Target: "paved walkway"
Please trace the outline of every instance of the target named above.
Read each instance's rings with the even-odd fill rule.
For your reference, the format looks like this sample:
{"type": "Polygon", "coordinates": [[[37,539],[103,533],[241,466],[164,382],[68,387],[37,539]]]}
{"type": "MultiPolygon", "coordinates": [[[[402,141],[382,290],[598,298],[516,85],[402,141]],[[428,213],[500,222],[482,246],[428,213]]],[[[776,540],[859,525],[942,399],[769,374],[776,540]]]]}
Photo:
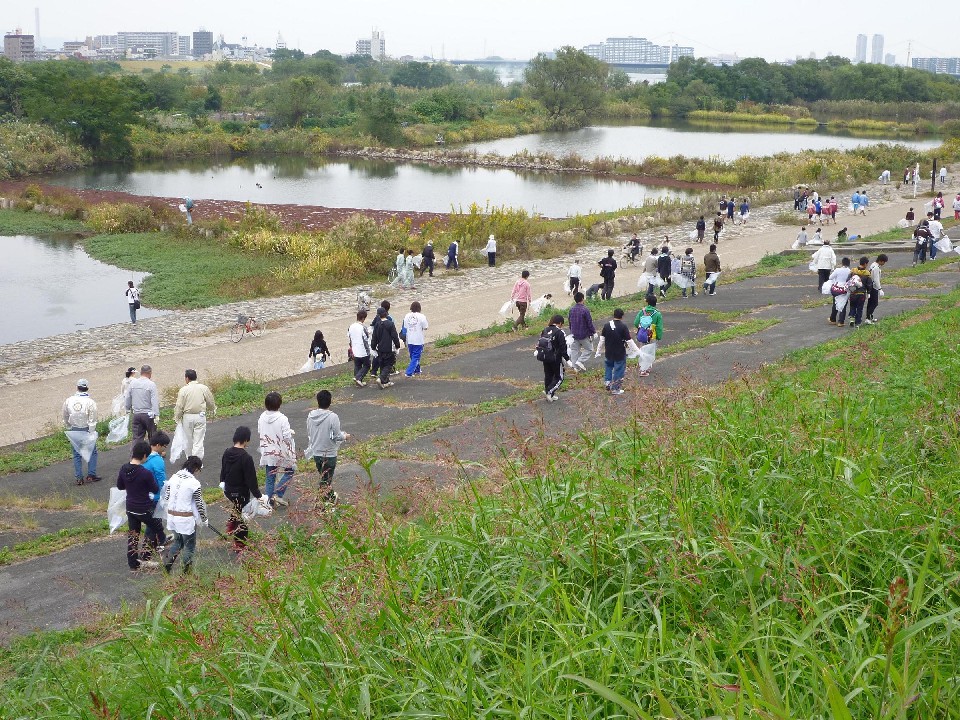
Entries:
{"type": "MultiPolygon", "coordinates": [[[[84,376],[91,382],[91,393],[102,407],[108,407],[127,366],[153,365],[155,382],[162,388],[178,386],[187,367],[197,369],[202,378],[235,374],[265,380],[294,374],[306,358],[307,347],[315,329],[323,329],[337,363],[346,359],[345,333],[355,311],[356,288],[242,302],[200,310],[178,312],[139,322],[135,327],[124,323],[0,347],[0,446],[42,436],[58,426],[62,400],[72,393],[76,377],[84,376]],[[245,338],[240,344],[229,343],[227,328],[238,313],[266,317],[274,324],[261,339],[245,338]]],[[[553,293],[556,304],[563,306],[571,301],[562,292],[566,270],[575,255],[584,259],[585,280],[592,277],[591,265],[615,242],[584,248],[574,254],[549,260],[505,262],[496,268],[479,267],[453,274],[440,269],[434,278],[424,278],[412,292],[377,288],[377,298],[389,297],[403,311],[413,299],[420,300],[431,323],[429,338],[486,327],[500,318],[497,314],[521,269],[531,268],[534,294],[553,293]]],[[[764,255],[789,248],[803,220],[798,214],[797,228],[774,224],[773,219],[787,204],[755,209],[748,225],[729,228],[718,248],[726,270],[755,263],[764,255]]],[[[864,218],[841,214],[837,221],[859,235],[890,229],[911,204],[921,208],[923,201],[904,198],[891,186],[870,188],[871,210],[864,218]]],[[[660,228],[640,233],[647,249],[668,234],[678,246],[688,245],[692,222],[683,226],[660,228]]],[[[640,267],[626,266],[618,272],[616,294],[634,293],[640,267]]],[[[695,246],[698,259],[707,251],[705,246],[695,246]]]]}
{"type": "MultiPolygon", "coordinates": [[[[779,323],[757,334],[682,354],[660,358],[650,378],[629,377],[626,394],[614,398],[603,393],[596,373],[569,378],[560,402],[528,401],[517,395],[539,387],[543,373],[532,357],[532,340],[503,337],[503,344],[432,364],[428,347],[423,380],[402,379],[390,390],[352,388],[335,393],[335,406],[347,431],[355,435],[350,444],[378,439],[381,459],[373,465],[370,478],[358,464],[345,460],[337,470],[336,487],[346,498],[371,484],[382,490],[415,497],[471,473],[496,473],[500,456],[519,452],[542,437],[569,434],[572,443],[582,429],[616,428],[624,419],[646,412],[652,395],[725,381],[782,358],[786,353],[854,332],[869,343],[870,327],[856,331],[826,324],[826,298],[816,293],[814,276],[803,267],[720,287],[717,296],[664,302],[665,332],[661,347],[716,331],[722,325],[709,319],[706,310],[746,311],[753,317],[777,319],[779,323]],[[415,436],[392,436],[419,421],[447,416],[446,426],[415,436]],[[471,416],[478,404],[495,399],[510,399],[507,407],[489,415],[471,416]]],[[[114,536],[0,569],[0,642],[33,630],[64,628],[93,619],[101,610],[115,611],[122,600],[136,604],[162,580],[153,575],[131,577],[125,567],[123,537],[114,536]]],[[[89,505],[104,505],[119,466],[127,459],[128,445],[101,453],[100,466],[105,482],[81,487],[72,485],[72,467],[66,462],[39,471],[0,478],[0,497],[20,498],[19,510],[0,505],[0,548],[104,516],[89,505]],[[60,494],[74,504],[69,510],[44,511],[38,505],[60,494]]],[[[939,287],[899,290],[890,283],[878,314],[885,321],[893,314],[920,306],[927,296],[953,289],[959,277],[955,271],[928,273],[922,280],[939,283],[939,287]]],[[[210,424],[207,435],[207,463],[200,480],[209,488],[219,481],[219,458],[238,424],[256,426],[257,412],[210,424]]],[[[288,518],[292,523],[313,513],[310,503],[298,502],[316,483],[316,471],[305,461],[295,479],[292,506],[262,523],[266,529],[288,518]]],[[[199,570],[226,569],[233,562],[222,540],[204,532],[200,546],[199,570]]],[[[305,435],[305,417],[312,404],[304,401],[283,406],[301,440],[305,435]]],[[[893,255],[888,270],[906,265],[911,258],[903,253],[893,255]]],[[[226,517],[221,505],[212,510],[213,525],[222,528],[226,517]]]]}

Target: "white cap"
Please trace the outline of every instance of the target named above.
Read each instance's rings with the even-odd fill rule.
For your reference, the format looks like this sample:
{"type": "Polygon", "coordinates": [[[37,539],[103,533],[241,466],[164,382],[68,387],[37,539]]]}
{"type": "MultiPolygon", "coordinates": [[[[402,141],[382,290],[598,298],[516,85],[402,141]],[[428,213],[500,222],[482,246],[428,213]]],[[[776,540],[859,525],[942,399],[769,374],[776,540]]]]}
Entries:
{"type": "Polygon", "coordinates": [[[495,238],[496,237],[492,234],[489,235],[489,240],[494,240],[495,238]]]}

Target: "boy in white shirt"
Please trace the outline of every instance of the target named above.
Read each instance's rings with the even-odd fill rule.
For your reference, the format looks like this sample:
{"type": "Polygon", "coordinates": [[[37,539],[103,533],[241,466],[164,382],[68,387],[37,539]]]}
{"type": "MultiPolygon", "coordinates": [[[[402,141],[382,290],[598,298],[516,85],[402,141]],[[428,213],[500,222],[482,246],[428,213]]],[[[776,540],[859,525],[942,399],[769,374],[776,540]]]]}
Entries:
{"type": "Polygon", "coordinates": [[[195,475],[201,471],[203,464],[198,456],[189,456],[182,469],[176,473],[163,485],[163,503],[166,507],[167,519],[167,528],[173,536],[164,565],[165,570],[169,574],[182,549],[183,573],[188,574],[191,568],[196,547],[196,531],[197,521],[208,527],[206,506],[202,496],[201,486],[195,475]]]}
{"type": "Polygon", "coordinates": [[[370,350],[370,339],[367,327],[363,324],[368,314],[364,309],[356,314],[357,321],[350,325],[348,329],[348,344],[354,363],[354,381],[358,387],[367,387],[364,378],[369,371],[371,363],[370,350]]]}
{"type": "Polygon", "coordinates": [[[579,291],[581,279],[582,269],[576,258],[570,267],[569,267],[567,275],[568,279],[568,295],[579,291]]]}

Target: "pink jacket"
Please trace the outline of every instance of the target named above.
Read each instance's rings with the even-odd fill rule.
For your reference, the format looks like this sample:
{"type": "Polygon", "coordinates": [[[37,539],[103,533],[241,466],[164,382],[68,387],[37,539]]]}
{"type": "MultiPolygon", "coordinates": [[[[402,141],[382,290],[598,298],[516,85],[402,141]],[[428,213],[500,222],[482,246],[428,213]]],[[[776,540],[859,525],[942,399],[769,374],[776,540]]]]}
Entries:
{"type": "Polygon", "coordinates": [[[532,302],[532,291],[529,282],[525,279],[522,278],[517,280],[512,291],[511,300],[515,301],[528,303],[532,302]]]}

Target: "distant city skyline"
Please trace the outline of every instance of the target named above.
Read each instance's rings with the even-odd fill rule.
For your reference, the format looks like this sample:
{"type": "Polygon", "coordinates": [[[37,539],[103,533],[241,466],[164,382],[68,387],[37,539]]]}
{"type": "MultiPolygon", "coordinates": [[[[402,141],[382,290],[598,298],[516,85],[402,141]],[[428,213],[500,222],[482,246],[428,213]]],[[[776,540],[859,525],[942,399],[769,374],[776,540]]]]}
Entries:
{"type": "Polygon", "coordinates": [[[64,41],[83,40],[86,35],[115,34],[119,31],[174,31],[187,36],[202,27],[231,41],[273,48],[280,33],[289,47],[311,53],[324,48],[338,54],[353,53],[358,38],[369,37],[377,29],[388,37],[387,54],[470,59],[494,55],[522,59],[566,45],[580,48],[616,36],[644,37],[656,44],[692,46],[698,57],[723,55],[758,56],[774,61],[832,54],[853,58],[858,33],[884,36],[882,49],[906,62],[908,40],[915,56],[960,55],[960,39],[947,34],[933,42],[919,26],[904,26],[902,5],[891,0],[874,0],[867,25],[858,22],[817,24],[816,32],[780,32],[779,22],[751,1],[735,0],[718,6],[705,0],[688,0],[681,13],[671,4],[640,5],[624,0],[598,0],[588,5],[570,0],[489,1],[474,5],[450,4],[436,0],[416,0],[404,4],[373,0],[360,4],[316,5],[280,0],[267,4],[245,0],[206,0],[202,3],[173,0],[160,4],[137,4],[108,0],[86,4],[78,14],[75,0],[36,0],[0,10],[0,27],[5,33],[21,27],[25,34],[35,34],[34,8],[40,8],[40,46],[58,49],[64,41]]]}

